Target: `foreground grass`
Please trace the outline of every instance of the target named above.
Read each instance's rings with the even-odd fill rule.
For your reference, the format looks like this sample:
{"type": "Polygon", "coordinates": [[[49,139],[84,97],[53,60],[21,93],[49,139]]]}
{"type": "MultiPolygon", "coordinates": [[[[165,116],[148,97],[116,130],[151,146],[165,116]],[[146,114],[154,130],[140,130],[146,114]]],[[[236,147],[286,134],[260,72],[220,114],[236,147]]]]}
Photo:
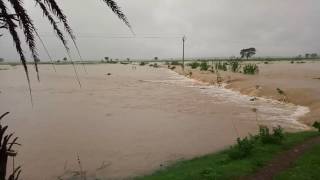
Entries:
{"type": "Polygon", "coordinates": [[[285,171],[276,177],[275,179],[280,180],[288,180],[286,179],[295,180],[302,180],[300,179],[308,180],[319,179],[320,177],[320,145],[316,145],[309,151],[308,151],[296,161],[293,167],[285,171]]]}
{"type": "MultiPolygon", "coordinates": [[[[136,178],[139,180],[169,180],[208,179],[232,179],[241,176],[245,176],[251,174],[271,160],[275,155],[282,151],[287,150],[297,144],[302,142],[307,139],[319,135],[319,132],[301,132],[297,133],[288,133],[285,135],[286,139],[281,145],[258,143],[249,157],[238,160],[231,160],[228,155],[230,149],[225,150],[217,153],[196,158],[191,160],[181,161],[162,170],[160,170],[150,175],[136,178]]],[[[305,170],[299,167],[299,162],[302,165],[309,162],[309,159],[314,158],[313,156],[320,152],[320,146],[317,146],[313,154],[299,160],[297,168],[303,171],[305,170]]],[[[293,173],[297,169],[293,169],[279,177],[281,179],[286,179],[286,177],[297,176],[293,173]]],[[[311,165],[314,166],[319,165],[312,173],[320,175],[319,164],[319,162],[311,165]]],[[[319,161],[320,157],[317,157],[319,161]]],[[[301,179],[300,177],[295,179],[301,179]]]]}

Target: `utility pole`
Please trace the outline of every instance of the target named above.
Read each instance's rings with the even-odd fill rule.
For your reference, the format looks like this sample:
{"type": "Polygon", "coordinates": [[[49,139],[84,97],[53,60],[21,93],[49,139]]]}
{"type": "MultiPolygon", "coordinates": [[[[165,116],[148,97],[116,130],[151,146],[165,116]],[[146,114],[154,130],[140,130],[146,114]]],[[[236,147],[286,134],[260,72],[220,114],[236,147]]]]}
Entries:
{"type": "Polygon", "coordinates": [[[184,62],[184,58],[185,54],[184,56],[185,49],[184,45],[185,45],[186,36],[185,35],[182,37],[183,45],[183,54],[182,59],[183,63],[182,61],[182,68],[184,72],[184,64],[185,66],[184,62]]]}

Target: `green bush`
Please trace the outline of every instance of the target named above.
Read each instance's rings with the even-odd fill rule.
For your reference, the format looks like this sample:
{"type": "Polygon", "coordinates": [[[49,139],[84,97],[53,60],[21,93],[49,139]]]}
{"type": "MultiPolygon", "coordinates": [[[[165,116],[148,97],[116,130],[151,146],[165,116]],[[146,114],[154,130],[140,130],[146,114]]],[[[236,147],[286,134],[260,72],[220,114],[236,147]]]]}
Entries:
{"type": "Polygon", "coordinates": [[[246,64],[243,68],[243,73],[246,74],[252,74],[250,75],[257,74],[259,71],[259,67],[255,64],[246,64]]]}
{"type": "Polygon", "coordinates": [[[142,66],[146,65],[147,63],[143,61],[142,62],[141,61],[139,65],[142,66]]]}
{"type": "Polygon", "coordinates": [[[317,129],[318,129],[319,133],[320,131],[320,123],[316,121],[315,123],[314,121],[313,127],[317,129]]]}
{"type": "Polygon", "coordinates": [[[284,139],[284,135],[283,128],[280,127],[280,126],[273,128],[273,134],[270,134],[269,128],[265,126],[260,126],[259,133],[259,137],[262,143],[265,144],[280,144],[282,143],[284,139]]]}
{"type": "Polygon", "coordinates": [[[193,69],[195,69],[199,67],[200,65],[200,63],[196,61],[194,62],[193,62],[189,64],[188,65],[193,69]]]}
{"type": "Polygon", "coordinates": [[[200,70],[203,71],[207,71],[209,68],[209,66],[206,61],[202,61],[200,65],[200,70]]]}
{"type": "Polygon", "coordinates": [[[230,63],[230,67],[232,72],[238,72],[240,70],[241,66],[240,62],[238,61],[231,61],[230,63]]]}
{"type": "Polygon", "coordinates": [[[220,70],[227,71],[227,63],[223,63],[219,61],[218,63],[215,63],[215,68],[216,70],[220,70]]]}
{"type": "Polygon", "coordinates": [[[177,61],[173,61],[172,60],[171,65],[180,65],[182,64],[177,61]]]}
{"type": "Polygon", "coordinates": [[[251,153],[254,147],[254,141],[250,139],[247,137],[246,137],[243,139],[237,138],[237,144],[234,146],[232,148],[229,154],[228,154],[231,159],[242,159],[249,156],[251,153]]]}

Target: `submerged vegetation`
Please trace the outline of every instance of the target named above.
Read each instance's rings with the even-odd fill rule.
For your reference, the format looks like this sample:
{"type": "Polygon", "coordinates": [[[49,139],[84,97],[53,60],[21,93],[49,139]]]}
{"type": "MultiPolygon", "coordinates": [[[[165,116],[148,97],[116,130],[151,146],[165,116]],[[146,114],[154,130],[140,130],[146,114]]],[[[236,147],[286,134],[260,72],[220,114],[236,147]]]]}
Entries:
{"type": "Polygon", "coordinates": [[[220,62],[215,63],[215,68],[216,70],[220,70],[227,71],[227,63],[225,62],[218,61],[220,62]]]}
{"type": "Polygon", "coordinates": [[[231,61],[230,64],[230,68],[232,72],[239,72],[239,71],[241,67],[241,65],[239,61],[235,60],[233,61],[231,61]]]}
{"type": "Polygon", "coordinates": [[[209,66],[206,61],[202,61],[200,65],[200,71],[207,71],[209,68],[209,66]]]}
{"type": "Polygon", "coordinates": [[[313,127],[317,129],[318,129],[319,133],[320,131],[320,122],[316,121],[315,123],[314,121],[313,127]]]}
{"type": "Polygon", "coordinates": [[[251,64],[251,63],[249,64],[245,64],[243,68],[243,73],[246,74],[253,75],[258,73],[259,71],[259,67],[255,64],[251,64]]]}
{"type": "Polygon", "coordinates": [[[200,65],[200,63],[196,61],[194,62],[193,62],[189,64],[188,65],[193,69],[197,69],[200,65]]]}

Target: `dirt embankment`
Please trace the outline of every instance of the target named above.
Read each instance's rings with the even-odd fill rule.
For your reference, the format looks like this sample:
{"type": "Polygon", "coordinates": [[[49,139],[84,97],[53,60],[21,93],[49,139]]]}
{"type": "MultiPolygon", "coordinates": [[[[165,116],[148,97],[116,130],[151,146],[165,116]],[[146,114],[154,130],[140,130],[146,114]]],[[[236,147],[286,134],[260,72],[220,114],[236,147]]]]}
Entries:
{"type": "MultiPolygon", "coordinates": [[[[315,121],[320,120],[320,62],[307,62],[303,64],[292,64],[289,62],[274,62],[267,64],[259,63],[259,74],[255,75],[246,75],[239,73],[234,73],[227,71],[219,71],[220,76],[222,77],[222,81],[228,85],[226,87],[240,92],[247,95],[281,100],[285,99],[287,103],[292,103],[298,105],[310,107],[310,112],[298,120],[310,126],[315,121]],[[278,88],[285,93],[282,95],[279,93],[278,88]]],[[[192,69],[187,66],[184,72],[183,72],[181,67],[177,66],[175,70],[177,73],[185,75],[194,79],[212,84],[217,84],[217,72],[201,71],[197,69],[192,69]]]]}

